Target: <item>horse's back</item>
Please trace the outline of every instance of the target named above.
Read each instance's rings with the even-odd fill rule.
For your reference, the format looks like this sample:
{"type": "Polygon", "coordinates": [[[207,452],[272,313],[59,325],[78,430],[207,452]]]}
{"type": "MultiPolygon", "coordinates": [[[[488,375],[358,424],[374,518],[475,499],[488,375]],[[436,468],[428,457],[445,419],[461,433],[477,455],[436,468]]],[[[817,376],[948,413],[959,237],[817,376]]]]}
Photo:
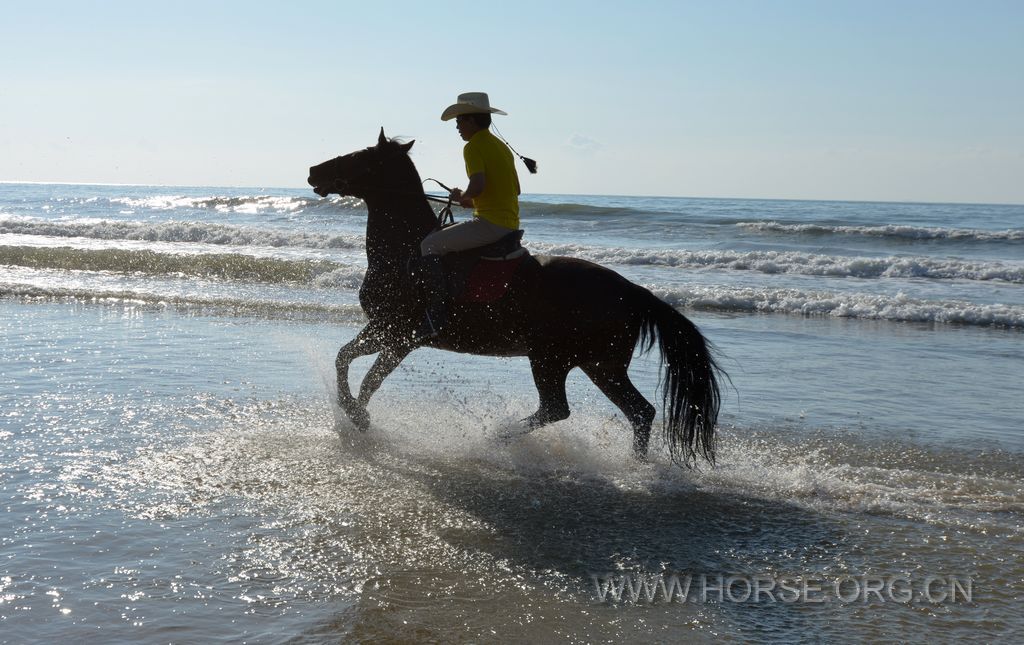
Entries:
{"type": "Polygon", "coordinates": [[[597,359],[608,354],[611,346],[631,353],[642,314],[638,306],[646,290],[630,282],[616,272],[589,261],[568,257],[536,255],[531,254],[523,258],[505,297],[496,302],[461,304],[452,311],[451,330],[442,348],[456,351],[497,355],[567,352],[581,360],[597,359]]]}
{"type": "Polygon", "coordinates": [[[555,256],[534,256],[536,263],[533,276],[528,280],[530,286],[522,293],[528,303],[526,309],[536,325],[545,327],[554,335],[580,336],[605,335],[599,332],[617,332],[634,327],[639,321],[638,303],[650,293],[612,270],[592,262],[576,258],[555,256]]]}
{"type": "Polygon", "coordinates": [[[579,299],[588,301],[603,300],[610,296],[618,298],[641,288],[614,271],[593,262],[577,258],[558,256],[534,256],[537,261],[537,287],[542,290],[550,290],[571,301],[579,299]]]}

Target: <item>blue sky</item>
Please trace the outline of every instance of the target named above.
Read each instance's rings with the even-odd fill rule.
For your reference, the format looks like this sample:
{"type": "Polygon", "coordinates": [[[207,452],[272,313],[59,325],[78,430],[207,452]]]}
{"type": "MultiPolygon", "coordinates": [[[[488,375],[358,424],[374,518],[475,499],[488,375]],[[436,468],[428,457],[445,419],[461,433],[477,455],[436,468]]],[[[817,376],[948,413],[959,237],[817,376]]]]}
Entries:
{"type": "Polygon", "coordinates": [[[915,201],[1024,202],[1024,2],[983,0],[943,1],[557,2],[170,2],[0,2],[0,180],[278,187],[303,187],[308,165],[374,143],[377,131],[416,139],[413,156],[422,175],[462,182],[461,140],[439,114],[462,91],[486,91],[509,116],[495,118],[501,131],[521,153],[539,160],[541,173],[523,178],[525,192],[915,201]]]}

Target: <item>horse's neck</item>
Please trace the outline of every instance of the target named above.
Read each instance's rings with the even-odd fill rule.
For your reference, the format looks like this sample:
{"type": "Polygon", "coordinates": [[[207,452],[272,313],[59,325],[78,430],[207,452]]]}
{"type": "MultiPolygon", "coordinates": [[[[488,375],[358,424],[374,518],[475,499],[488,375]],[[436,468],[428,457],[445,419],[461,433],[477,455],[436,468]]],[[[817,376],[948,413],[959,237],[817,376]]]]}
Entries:
{"type": "Polygon", "coordinates": [[[420,242],[436,225],[433,212],[425,197],[403,196],[393,196],[367,202],[368,215],[366,238],[366,251],[369,271],[403,272],[410,258],[417,255],[420,242]]]}

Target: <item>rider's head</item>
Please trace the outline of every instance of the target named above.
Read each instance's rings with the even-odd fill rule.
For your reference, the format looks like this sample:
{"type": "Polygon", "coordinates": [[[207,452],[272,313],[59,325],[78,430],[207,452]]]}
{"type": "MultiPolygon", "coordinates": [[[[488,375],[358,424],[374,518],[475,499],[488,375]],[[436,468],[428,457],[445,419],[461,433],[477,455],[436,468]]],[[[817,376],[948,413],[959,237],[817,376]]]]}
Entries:
{"type": "Polygon", "coordinates": [[[459,115],[456,118],[457,129],[463,140],[468,141],[478,132],[488,128],[492,121],[490,113],[472,113],[459,115]]]}
{"type": "Polygon", "coordinates": [[[454,118],[458,120],[459,132],[463,139],[467,141],[472,135],[481,130],[490,127],[492,114],[506,114],[506,112],[490,106],[488,94],[480,92],[461,93],[456,103],[449,106],[442,112],[441,121],[447,121],[454,118]]]}

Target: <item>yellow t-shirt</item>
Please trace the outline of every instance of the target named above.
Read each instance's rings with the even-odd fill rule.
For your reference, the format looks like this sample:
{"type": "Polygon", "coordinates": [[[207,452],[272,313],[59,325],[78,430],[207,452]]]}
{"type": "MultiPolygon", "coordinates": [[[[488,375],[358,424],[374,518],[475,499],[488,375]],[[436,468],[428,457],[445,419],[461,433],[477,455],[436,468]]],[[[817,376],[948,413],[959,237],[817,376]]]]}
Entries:
{"type": "Polygon", "coordinates": [[[485,186],[483,192],[473,200],[476,216],[500,226],[515,230],[519,228],[518,178],[514,164],[514,157],[507,146],[485,128],[474,134],[464,147],[464,159],[468,177],[480,172],[485,173],[485,186]]]}

